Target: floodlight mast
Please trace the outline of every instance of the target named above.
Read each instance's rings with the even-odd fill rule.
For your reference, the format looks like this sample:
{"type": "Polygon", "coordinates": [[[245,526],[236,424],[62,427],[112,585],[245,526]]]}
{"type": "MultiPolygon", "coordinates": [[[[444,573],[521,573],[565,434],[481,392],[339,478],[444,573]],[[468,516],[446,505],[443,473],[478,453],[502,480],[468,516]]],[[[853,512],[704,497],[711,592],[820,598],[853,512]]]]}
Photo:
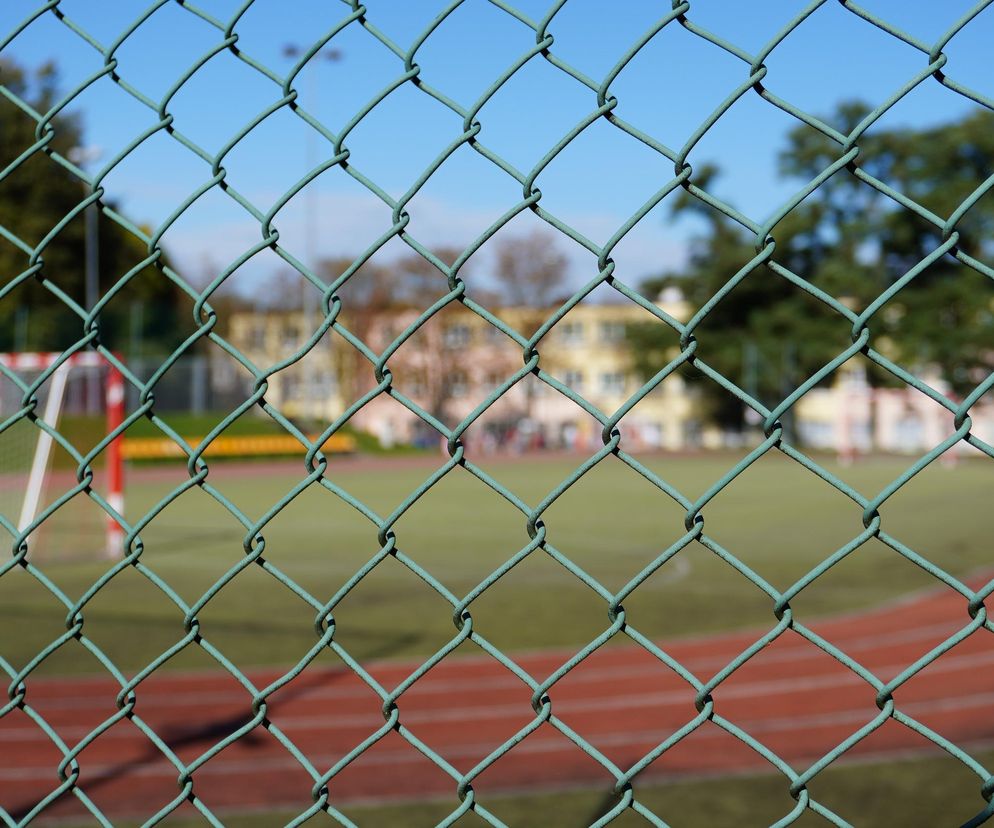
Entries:
{"type": "MultiPolygon", "coordinates": [[[[304,233],[305,254],[307,265],[313,270],[317,270],[317,192],[314,180],[305,188],[304,199],[305,214],[304,233]]],[[[310,285],[307,279],[303,279],[301,290],[301,311],[303,331],[302,340],[306,340],[315,329],[313,306],[309,292],[310,285]]],[[[303,409],[307,417],[314,415],[312,410],[315,397],[314,366],[306,360],[303,366],[303,409]]],[[[305,139],[305,162],[308,173],[317,167],[317,135],[313,127],[307,125],[305,139]]],[[[318,73],[314,70],[308,77],[308,96],[315,104],[319,96],[318,73]]],[[[319,50],[312,58],[321,57],[333,63],[342,60],[342,52],[335,48],[319,50]]],[[[295,44],[285,44],[282,55],[291,59],[298,58],[308,50],[295,44]]]]}
{"type": "MultiPolygon", "coordinates": [[[[92,311],[99,301],[99,222],[100,206],[97,200],[85,208],[84,280],[85,284],[85,307],[87,311],[92,311]]],[[[84,166],[99,160],[103,154],[103,148],[95,145],[73,147],[68,154],[69,160],[76,164],[84,166]]],[[[87,384],[87,407],[90,414],[97,413],[99,389],[94,374],[87,384]]]]}

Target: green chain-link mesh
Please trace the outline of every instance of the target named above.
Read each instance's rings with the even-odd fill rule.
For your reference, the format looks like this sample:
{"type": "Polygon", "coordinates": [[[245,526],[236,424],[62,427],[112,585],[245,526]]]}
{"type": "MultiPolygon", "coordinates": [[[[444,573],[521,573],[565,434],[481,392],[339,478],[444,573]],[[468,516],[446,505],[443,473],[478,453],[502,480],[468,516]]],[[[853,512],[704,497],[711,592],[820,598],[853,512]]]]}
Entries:
{"type": "MultiPolygon", "coordinates": [[[[418,50],[463,0],[452,1],[406,49],[389,39],[353,0],[337,24],[317,39],[284,77],[239,48],[238,22],[254,2],[249,0],[226,22],[183,0],[156,0],[109,45],[100,42],[49,0],[6,37],[0,49],[42,16],[54,17],[103,56],[103,66],[43,113],[1,84],[0,93],[37,122],[36,142],[0,173],[4,178],[35,154],[44,153],[87,186],[89,194],[34,247],[0,225],[0,234],[27,257],[24,272],[5,275],[0,301],[27,280],[34,280],[79,317],[81,336],[65,355],[94,348],[120,370],[140,400],[121,427],[84,455],[36,416],[36,393],[58,364],[27,385],[1,365],[0,370],[24,392],[24,407],[0,424],[0,432],[25,418],[47,431],[77,462],[77,483],[21,531],[1,517],[14,539],[12,558],[0,567],[1,576],[20,566],[66,606],[66,630],[19,670],[0,658],[10,680],[0,717],[18,709],[31,718],[64,756],[57,769],[61,783],[18,822],[0,806],[0,816],[7,825],[26,824],[69,791],[105,826],[111,823],[79,785],[78,753],[122,719],[129,719],[175,767],[180,781],[175,799],[147,822],[154,825],[188,800],[215,826],[223,823],[196,794],[196,770],[253,728],[264,727],[313,778],[313,803],[292,825],[324,811],[343,825],[353,824],[329,799],[329,782],[373,744],[394,730],[452,778],[459,804],[442,824],[450,825],[471,809],[493,826],[502,824],[474,795],[473,779],[545,722],[606,768],[616,781],[617,805],[595,824],[606,825],[631,807],[654,825],[667,824],[639,801],[634,783],[638,773],[709,720],[745,744],[786,777],[797,806],[776,825],[791,825],[809,808],[837,826],[848,823],[811,796],[806,784],[852,746],[892,719],[933,742],[976,774],[988,804],[994,793],[994,777],[971,756],[897,707],[892,695],[901,685],[981,626],[994,631],[983,601],[994,591],[993,581],[976,592],[884,531],[878,510],[902,485],[961,440],[994,457],[994,448],[971,434],[970,407],[994,385],[992,375],[957,405],[869,345],[873,315],[932,262],[947,254],[992,280],[994,271],[957,248],[957,222],[994,184],[990,177],[948,217],[936,215],[859,167],[860,137],[897,102],[920,84],[936,82],[992,111],[994,101],[945,76],[943,47],[992,0],[978,3],[933,44],[924,43],[856,5],[840,0],[848,12],[922,53],[922,69],[845,135],[764,88],[765,60],[824,0],[810,2],[755,55],[694,24],[691,2],[676,3],[597,81],[558,57],[554,47],[555,17],[568,0],[558,0],[536,21],[503,0],[489,2],[534,31],[534,40],[468,109],[419,78],[418,50]],[[873,537],[963,596],[968,616],[960,630],[886,683],[792,616],[790,600],[806,587],[873,537]],[[784,439],[780,418],[808,391],[857,354],[862,355],[952,413],[956,431],[873,497],[856,491],[784,439]],[[942,243],[859,314],[776,261],[777,224],[818,187],[843,169],[940,230],[942,243]],[[719,712],[714,692],[733,673],[788,629],[808,640],[876,689],[879,714],[807,768],[795,768],[719,712]],[[711,499],[768,452],[782,452],[860,506],[865,530],[787,589],[780,592],[706,533],[704,511],[711,499]],[[696,330],[716,303],[763,265],[852,323],[852,344],[771,410],[697,357],[696,330]],[[99,312],[144,266],[162,261],[161,236],[200,196],[216,187],[259,223],[261,238],[200,291],[167,265],[159,271],[193,300],[196,331],[144,382],[100,342],[99,312]],[[627,622],[623,601],[653,573],[695,542],[720,557],[771,598],[775,625],[709,679],[701,680],[627,622]],[[617,425],[628,411],[682,365],[694,366],[761,416],[766,439],[694,502],[625,451],[617,425]],[[697,715],[632,766],[621,768],[555,715],[554,685],[610,639],[626,635],[693,687],[697,715]],[[609,590],[553,546],[541,516],[565,491],[610,454],[628,465],[686,511],[686,533],[616,593],[609,590]],[[682,324],[615,277],[612,250],[641,219],[678,187],[753,233],[756,253],[688,322],[682,324]],[[751,219],[696,185],[688,154],[737,100],[754,94],[838,144],[837,159],[762,222],[751,219]],[[468,458],[461,437],[495,400],[530,373],[579,405],[602,425],[603,446],[536,505],[526,504],[468,458]],[[542,369],[541,341],[565,314],[601,284],[609,286],[680,335],[679,354],[614,413],[603,412],[542,369]],[[532,690],[533,720],[471,769],[454,767],[404,725],[403,693],[467,639],[508,669],[532,690]],[[534,553],[549,556],[603,599],[609,625],[547,678],[533,677],[473,628],[472,603],[518,563],[534,553]],[[465,596],[457,596],[405,554],[393,527],[415,501],[459,465],[520,511],[530,541],[465,596]],[[467,296],[460,270],[469,257],[514,216],[528,210],[597,256],[599,271],[527,339],[467,296]],[[416,331],[443,308],[459,303],[514,340],[522,348],[523,365],[459,424],[450,429],[393,387],[389,359],[416,331]],[[385,688],[335,639],[335,606],[382,561],[393,556],[450,603],[456,631],[451,640],[394,688],[385,688]],[[563,148],[599,120],[673,161],[674,174],[600,247],[543,207],[536,179],[563,148]],[[744,63],[743,80],[680,147],[674,150],[619,117],[610,86],[633,58],[667,26],[677,26],[744,63]],[[392,513],[383,517],[324,476],[328,461],[319,447],[377,395],[388,395],[446,438],[450,458],[392,513]],[[254,565],[261,568],[313,607],[315,636],[311,650],[278,680],[259,688],[202,635],[198,614],[239,572],[254,565]],[[240,265],[268,247],[292,267],[322,295],[323,317],[302,347],[282,362],[262,370],[217,332],[211,296],[240,265]],[[331,598],[315,597],[264,557],[266,525],[301,492],[319,485],[358,510],[378,532],[380,551],[331,598]],[[246,689],[255,717],[190,762],[183,762],[135,710],[140,686],[148,676],[185,647],[200,647],[246,689]],[[333,651],[382,699],[383,725],[330,768],[317,768],[267,716],[267,698],[301,673],[326,648],[333,651]],[[392,209],[393,225],[330,285],[281,245],[275,215],[316,177],[336,165],[392,209]],[[434,172],[464,144],[522,185],[522,198],[447,265],[409,233],[407,205],[434,172]],[[142,562],[142,531],[162,510],[192,487],[200,487],[244,526],[244,557],[191,605],[142,562]],[[521,171],[480,141],[479,111],[528,61],[545,61],[590,91],[591,110],[528,171],[521,171]],[[462,129],[401,197],[394,199],[349,162],[349,136],[362,119],[395,90],[407,84],[446,106],[462,119],[462,129]],[[236,418],[258,405],[306,447],[306,476],[259,520],[252,520],[211,483],[204,451],[236,418]],[[448,281],[448,292],[425,311],[380,354],[343,325],[339,291],[368,259],[395,237],[422,256],[448,281]],[[186,636],[133,676],[126,677],[85,632],[85,606],[101,589],[128,567],[138,571],[183,611],[186,636]],[[266,400],[269,377],[303,358],[331,330],[345,339],[371,363],[378,384],[312,440],[266,400]],[[71,600],[27,555],[26,537],[70,499],[87,496],[120,523],[126,533],[125,554],[79,600],[71,600]],[[294,81],[308,62],[345,29],[363,30],[398,58],[398,74],[336,134],[298,104],[294,81]],[[204,339],[222,349],[254,375],[254,393],[196,445],[190,445],[156,413],[154,391],[165,372],[204,339]],[[276,85],[280,95],[234,134],[218,154],[209,153],[177,128],[169,106],[175,95],[211,57],[225,51],[276,85]],[[207,163],[213,175],[148,234],[103,202],[103,179],[133,151],[161,131],[207,163]],[[118,434],[140,418],[148,418],[186,453],[189,477],[145,514],[126,521],[92,486],[94,460],[118,434]],[[114,284],[88,312],[45,272],[45,246],[91,204],[147,245],[147,257],[114,284]],[[327,140],[328,156],[264,211],[253,204],[226,179],[225,156],[255,127],[284,107],[327,140]],[[116,713],[70,746],[31,704],[30,675],[47,657],[75,638],[120,682],[116,713]],[[159,117],[92,177],[52,148],[53,118],[104,76],[159,117]],[[158,8],[173,4],[217,30],[216,44],[177,78],[161,100],[153,100],[117,73],[116,51],[158,8]]],[[[994,811],[990,804],[967,824],[981,825],[994,811]]]]}

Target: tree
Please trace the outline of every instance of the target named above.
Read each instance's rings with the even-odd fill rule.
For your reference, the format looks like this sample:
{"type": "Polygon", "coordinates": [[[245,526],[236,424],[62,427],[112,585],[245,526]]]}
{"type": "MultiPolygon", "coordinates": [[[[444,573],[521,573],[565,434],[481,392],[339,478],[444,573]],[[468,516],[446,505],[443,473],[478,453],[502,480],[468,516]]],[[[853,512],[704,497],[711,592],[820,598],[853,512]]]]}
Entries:
{"type": "MultiPolygon", "coordinates": [[[[802,246],[820,249],[814,273],[826,289],[851,298],[861,310],[942,245],[941,229],[861,182],[848,171],[820,188],[814,201],[801,205],[799,215],[806,228],[802,246]]],[[[957,394],[969,392],[994,366],[994,320],[990,280],[960,264],[950,253],[936,261],[896,295],[870,322],[877,348],[912,371],[937,370],[957,394]]],[[[994,173],[994,113],[979,109],[957,122],[923,130],[883,130],[861,141],[861,168],[945,220],[994,173]]],[[[994,201],[983,197],[957,221],[957,249],[983,262],[994,252],[994,201]]],[[[798,128],[781,160],[783,173],[810,180],[827,162],[830,142],[798,128]]],[[[837,117],[849,131],[870,109],[858,103],[841,107],[837,117]]],[[[888,375],[876,372],[876,382],[890,381],[888,375]]]]}
{"type": "Polygon", "coordinates": [[[495,253],[495,267],[497,279],[497,286],[503,301],[516,308],[534,309],[535,313],[528,315],[530,329],[521,332],[530,337],[544,320],[544,312],[563,297],[568,262],[566,257],[556,246],[555,238],[551,234],[537,230],[525,235],[505,238],[498,243],[495,253]]]}
{"type": "MultiPolygon", "coordinates": [[[[786,216],[773,231],[777,245],[772,260],[859,313],[942,243],[940,230],[857,178],[852,168],[839,171],[786,216]]],[[[851,344],[851,323],[763,263],[716,305],[695,333],[698,343],[697,357],[772,406],[851,344]]],[[[993,294],[986,283],[947,254],[914,279],[870,319],[871,345],[911,371],[938,370],[958,393],[973,387],[991,368],[994,340],[993,294]]],[[[870,131],[860,139],[859,167],[945,219],[994,171],[994,115],[983,111],[954,124],[923,130],[898,129],[870,131]]],[[[653,298],[666,286],[677,285],[695,309],[711,299],[755,254],[754,241],[735,222],[684,192],[674,203],[674,212],[695,211],[706,219],[706,231],[693,242],[687,268],[645,280],[643,291],[653,298]]],[[[780,174],[806,184],[840,156],[839,145],[804,125],[792,130],[780,158],[780,174]]],[[[628,332],[638,370],[648,378],[674,357],[673,336],[656,324],[633,325],[628,332]]],[[[961,236],[958,248],[979,258],[989,255],[994,203],[982,199],[956,224],[961,236]]],[[[686,376],[701,392],[713,419],[727,428],[741,427],[743,405],[700,372],[690,369],[686,376]]],[[[851,130],[869,110],[860,103],[840,105],[832,120],[842,133],[851,130]]],[[[707,190],[719,172],[713,168],[700,171],[697,184],[707,190]]],[[[877,384],[895,381],[886,371],[872,371],[871,380],[877,384]]]]}
{"type": "MultiPolygon", "coordinates": [[[[568,261],[556,245],[555,237],[546,232],[536,230],[526,235],[503,238],[497,246],[495,257],[495,268],[501,297],[516,310],[515,323],[525,337],[532,337],[546,320],[550,307],[564,300],[568,261]]],[[[525,418],[531,420],[538,381],[534,376],[526,376],[523,381],[525,396],[525,418]]]]}
{"type": "MultiPolygon", "coordinates": [[[[379,352],[402,330],[397,328],[390,337],[386,336],[393,320],[405,315],[411,321],[449,291],[447,276],[424,257],[412,252],[388,264],[368,261],[352,274],[337,292],[342,301],[341,321],[352,334],[379,352]]],[[[361,352],[336,336],[336,370],[339,378],[345,378],[353,400],[358,398],[375,386],[375,376],[369,362],[361,352]]],[[[319,269],[329,283],[337,280],[353,266],[354,260],[345,256],[324,261],[319,269]]],[[[431,252],[444,262],[450,263],[456,259],[460,251],[442,246],[431,252]]],[[[444,410],[446,395],[442,393],[443,384],[440,379],[432,393],[433,408],[444,410]]],[[[426,347],[420,339],[401,350],[410,351],[419,345],[426,347]]],[[[401,353],[394,365],[410,361],[401,353]]],[[[437,364],[432,366],[431,377],[436,375],[437,364]]],[[[469,275],[464,267],[463,275],[469,275]]]]}
{"type": "MultiPolygon", "coordinates": [[[[83,321],[41,282],[46,279],[82,306],[85,301],[85,218],[81,213],[62,228],[42,250],[43,269],[0,298],[0,349],[61,350],[79,341],[85,334],[83,321]]],[[[54,132],[51,142],[19,163],[0,182],[0,226],[33,249],[85,198],[88,191],[83,182],[51,158],[54,152],[68,158],[84,141],[80,118],[70,114],[58,114],[51,122],[54,132]]],[[[135,302],[145,305],[143,338],[146,351],[171,351],[182,339],[179,322],[180,292],[161,270],[164,259],[154,265],[142,268],[108,304],[100,316],[101,343],[112,349],[123,349],[128,339],[131,308],[135,302]]],[[[146,243],[102,214],[98,223],[99,261],[99,289],[104,293],[147,256],[146,243]]],[[[58,99],[55,66],[48,63],[32,74],[5,59],[0,64],[0,73],[5,87],[42,114],[58,99]]],[[[9,100],[0,97],[0,169],[4,169],[35,143],[36,121],[9,100]]],[[[29,268],[29,254],[5,238],[0,238],[0,285],[7,286],[29,268]]],[[[105,198],[104,205],[114,207],[113,202],[105,198]]]]}

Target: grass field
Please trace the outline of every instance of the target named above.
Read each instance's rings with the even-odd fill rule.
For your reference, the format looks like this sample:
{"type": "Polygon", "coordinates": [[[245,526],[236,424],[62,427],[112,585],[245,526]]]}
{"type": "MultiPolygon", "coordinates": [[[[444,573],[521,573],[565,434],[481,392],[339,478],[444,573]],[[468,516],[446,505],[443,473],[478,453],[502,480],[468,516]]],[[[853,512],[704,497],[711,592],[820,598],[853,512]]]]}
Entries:
{"type": "MultiPolygon", "coordinates": [[[[785,457],[767,455],[715,499],[705,510],[707,532],[778,588],[785,588],[862,530],[861,509],[785,457]]],[[[550,542],[610,589],[616,590],[683,533],[683,510],[611,456],[554,503],[544,517],[550,542]]],[[[399,548],[430,571],[455,594],[463,595],[528,542],[523,516],[462,469],[454,469],[395,525],[399,548]]],[[[577,647],[608,627],[606,602],[539,550],[473,603],[474,627],[502,648],[577,647]]],[[[881,512],[887,530],[933,561],[960,575],[991,565],[988,463],[965,461],[954,470],[931,466],[886,503],[881,512]]],[[[771,603],[765,595],[705,548],[693,543],[625,600],[629,623],[652,637],[670,637],[772,623],[771,603]]],[[[450,606],[396,559],[386,558],[341,602],[336,611],[337,639],[359,658],[425,656],[454,634],[450,606]]],[[[334,495],[316,485],[301,494],[265,528],[266,557],[316,597],[325,601],[378,550],[375,527],[334,495]]],[[[200,613],[203,635],[240,666],[294,663],[314,643],[314,611],[259,567],[250,566],[221,590],[200,613]]],[[[190,603],[196,600],[242,557],[242,529],[230,514],[204,492],[192,489],[173,503],[143,531],[143,561],[190,603]]],[[[140,668],[184,635],[182,613],[147,579],[129,568],[100,591],[85,608],[86,633],[126,670],[140,668]]],[[[935,583],[928,575],[873,539],[800,594],[791,605],[803,618],[867,607],[935,583]]],[[[62,606],[27,574],[17,569],[0,580],[0,651],[13,665],[21,665],[65,630],[62,606]]],[[[432,457],[368,465],[345,461],[331,467],[329,476],[382,515],[388,514],[442,462],[432,457]]],[[[218,464],[212,481],[244,514],[258,518],[301,478],[287,466],[218,464]]],[[[47,573],[72,599],[81,595],[109,566],[101,560],[60,560],[50,552],[77,540],[83,500],[56,514],[39,542],[38,558],[47,573]]],[[[573,459],[492,462],[492,474],[528,503],[536,503],[580,462],[573,459]]],[[[696,497],[736,462],[732,455],[652,458],[650,466],[690,497],[696,497]]],[[[131,472],[126,513],[134,520],[185,479],[185,468],[173,466],[131,472]]],[[[903,459],[871,459],[838,472],[861,492],[874,495],[907,465],[903,459]]],[[[77,642],[70,642],[43,665],[44,672],[85,672],[101,669],[77,642]]],[[[189,647],[168,666],[196,670],[213,665],[199,648],[189,647]]]]}
{"type": "MultiPolygon", "coordinates": [[[[948,759],[932,757],[888,762],[861,762],[826,769],[811,787],[818,800],[855,825],[876,828],[935,828],[959,825],[974,815],[984,805],[977,791],[976,778],[948,759]]],[[[792,802],[782,777],[766,774],[682,781],[666,785],[646,785],[638,787],[638,799],[674,828],[757,828],[771,825],[789,813],[792,802]]],[[[483,800],[486,807],[508,825],[518,828],[574,828],[591,824],[612,808],[617,800],[592,791],[576,790],[535,795],[499,796],[483,800]]],[[[343,812],[359,826],[400,826],[422,828],[437,825],[452,812],[457,802],[453,798],[444,802],[407,803],[390,806],[345,807],[343,812]]],[[[245,828],[264,828],[289,822],[296,814],[242,814],[229,815],[230,824],[245,828]]],[[[640,816],[629,810],[610,824],[619,828],[633,828],[649,824],[640,816]]],[[[822,828],[829,823],[808,811],[792,824],[798,828],[822,828]]],[[[174,828],[199,828],[206,823],[189,808],[189,818],[177,818],[169,823],[174,828]]],[[[484,820],[470,813],[458,821],[461,828],[487,825],[484,820]]],[[[314,826],[334,824],[323,813],[306,823],[314,826]]],[[[977,754],[979,760],[994,764],[994,752],[977,754]]]]}
{"type": "MultiPolygon", "coordinates": [[[[862,530],[861,509],[782,456],[768,456],[747,472],[705,508],[706,531],[780,589],[786,587],[862,530]]],[[[617,590],[683,532],[683,511],[630,470],[610,457],[567,492],[544,516],[552,543],[608,588],[617,590]]],[[[459,468],[420,500],[395,526],[399,547],[460,596],[527,543],[524,517],[459,468]]],[[[814,781],[814,796],[858,826],[957,825],[980,809],[977,778],[952,759],[935,756],[914,761],[865,762],[830,767],[814,781]]],[[[535,553],[472,604],[474,627],[503,649],[578,647],[608,627],[605,602],[541,551],[535,553]]],[[[918,476],[881,508],[885,529],[957,576],[991,566],[988,463],[967,461],[952,470],[937,465],[918,476]]],[[[769,599],[705,548],[691,544],[625,601],[630,623],[655,638],[691,635],[774,623],[769,599]]],[[[455,633],[448,604],[394,558],[386,558],[336,609],[337,639],[358,659],[428,656],[455,633]]],[[[312,485],[265,527],[266,557],[319,599],[327,599],[378,550],[375,527],[328,491],[312,485]]],[[[203,635],[241,667],[294,664],[314,643],[313,610],[259,567],[251,565],[218,593],[200,613],[203,635]]],[[[231,515],[199,489],[184,493],[145,529],[143,561],[190,603],[196,600],[242,557],[242,530],[231,515]]],[[[125,671],[137,671],[183,636],[183,614],[153,584],[129,568],[98,593],[84,609],[86,633],[125,671]]],[[[783,777],[760,775],[688,780],[638,787],[640,799],[676,826],[770,825],[791,809],[783,777]]],[[[934,585],[934,580],[878,542],[870,541],[799,595],[791,604],[802,619],[870,607],[934,585]]],[[[65,630],[65,611],[28,573],[15,569],[0,579],[0,654],[18,668],[65,630]]],[[[388,514],[440,464],[439,457],[333,462],[328,476],[382,515],[388,514]]],[[[484,804],[511,826],[588,825],[613,805],[602,792],[580,791],[489,797],[484,804]]],[[[36,547],[38,563],[69,597],[79,597],[110,565],[97,559],[60,560],[56,551],[78,541],[85,500],[57,514],[36,547]]],[[[301,478],[288,464],[217,464],[210,479],[241,511],[257,519],[301,478]]],[[[574,468],[580,459],[493,460],[487,470],[528,503],[536,503],[574,468]]],[[[648,465],[690,497],[697,497],[736,462],[736,456],[652,457],[648,465]]],[[[361,825],[435,825],[457,804],[452,800],[345,807],[347,815],[361,825]]],[[[183,467],[161,466],[130,471],[126,512],[134,520],[185,479],[183,467]]],[[[878,457],[841,470],[825,462],[863,494],[874,495],[907,466],[905,460],[878,457]]],[[[102,669],[77,641],[70,641],[39,667],[39,674],[78,674],[102,669]]],[[[226,814],[225,823],[250,828],[284,823],[292,814],[226,814]]],[[[189,646],[164,669],[208,669],[216,666],[200,648],[189,646]]],[[[204,824],[186,805],[168,823],[178,828],[204,824]]],[[[645,823],[631,811],[613,823],[624,827],[645,823]]],[[[826,824],[808,812],[795,825],[826,824]]],[[[484,824],[470,814],[459,825],[484,824]]],[[[994,761],[994,753],[977,753],[981,761],[994,761]]],[[[467,643],[455,655],[477,651],[467,643]]]]}

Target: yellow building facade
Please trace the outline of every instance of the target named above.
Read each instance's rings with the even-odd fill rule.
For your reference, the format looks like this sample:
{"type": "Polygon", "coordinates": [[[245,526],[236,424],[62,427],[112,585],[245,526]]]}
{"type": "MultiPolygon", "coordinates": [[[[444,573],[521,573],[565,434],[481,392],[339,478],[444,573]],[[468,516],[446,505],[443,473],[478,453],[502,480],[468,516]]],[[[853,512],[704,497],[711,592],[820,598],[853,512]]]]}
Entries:
{"type": "MultiPolygon", "coordinates": [[[[633,303],[620,304],[580,304],[569,311],[538,343],[541,370],[553,383],[528,375],[506,389],[465,436],[485,448],[588,448],[601,444],[603,427],[592,414],[553,386],[558,382],[609,418],[642,387],[626,337],[627,326],[655,318],[633,303]]],[[[394,389],[448,426],[455,426],[524,366],[522,345],[461,304],[440,313],[394,352],[388,361],[394,389]]],[[[304,359],[272,376],[266,399],[292,418],[328,421],[340,416],[349,405],[376,384],[372,365],[338,334],[327,334],[304,359]]],[[[698,444],[704,430],[695,396],[677,375],[667,378],[632,407],[619,425],[630,448],[679,450],[698,444]]],[[[227,332],[233,344],[262,369],[280,363],[305,344],[304,318],[300,312],[243,312],[232,315],[227,332]]],[[[439,438],[434,430],[396,400],[382,393],[350,417],[351,426],[374,434],[384,443],[428,443],[439,438]]],[[[416,310],[392,309],[363,320],[363,339],[375,353],[382,353],[417,317],[416,310]]],[[[553,311],[507,307],[494,313],[505,325],[523,335],[537,329],[553,311]]],[[[689,310],[679,299],[660,306],[674,318],[686,318],[689,310]]]]}
{"type": "MultiPolygon", "coordinates": [[[[543,379],[529,374],[508,385],[524,365],[522,344],[456,302],[433,317],[398,347],[393,344],[420,318],[417,309],[390,309],[366,316],[360,323],[343,315],[342,323],[358,335],[376,355],[392,350],[387,362],[394,394],[376,394],[348,419],[352,427],[375,435],[384,444],[436,445],[441,439],[431,419],[453,429],[470,417],[482,402],[504,389],[464,433],[464,442],[483,451],[524,450],[535,448],[591,450],[603,444],[602,419],[611,417],[643,388],[626,335],[627,326],[656,319],[636,304],[581,304],[568,311],[537,344],[543,379]],[[427,411],[428,418],[420,417],[412,408],[427,411]],[[578,404],[563,388],[582,399],[578,404]]],[[[871,451],[918,454],[944,440],[953,430],[951,413],[919,393],[905,389],[875,389],[867,385],[865,367],[855,358],[836,372],[831,385],[812,389],[793,406],[797,438],[808,448],[837,452],[844,458],[871,451]]],[[[329,331],[301,361],[277,371],[270,379],[265,399],[290,417],[313,424],[331,422],[377,386],[373,363],[338,334],[329,331]]],[[[678,450],[738,446],[760,437],[759,432],[725,433],[709,422],[698,393],[676,372],[637,401],[618,424],[628,450],[678,450]]],[[[281,364],[306,343],[305,317],[299,312],[239,312],[229,318],[228,335],[233,344],[263,370],[281,364]]],[[[526,308],[505,308],[494,314],[524,339],[555,312],[526,308]]],[[[974,433],[994,442],[994,404],[983,401],[973,408],[974,433]]],[[[692,311],[678,295],[657,304],[674,319],[685,321],[692,311]]],[[[936,376],[930,382],[945,393],[945,384],[936,376]]]]}

